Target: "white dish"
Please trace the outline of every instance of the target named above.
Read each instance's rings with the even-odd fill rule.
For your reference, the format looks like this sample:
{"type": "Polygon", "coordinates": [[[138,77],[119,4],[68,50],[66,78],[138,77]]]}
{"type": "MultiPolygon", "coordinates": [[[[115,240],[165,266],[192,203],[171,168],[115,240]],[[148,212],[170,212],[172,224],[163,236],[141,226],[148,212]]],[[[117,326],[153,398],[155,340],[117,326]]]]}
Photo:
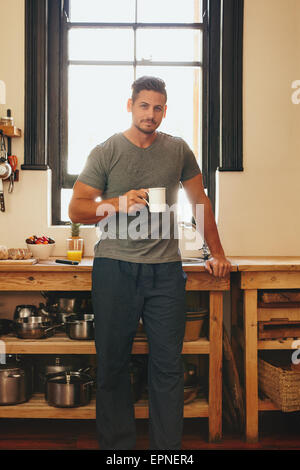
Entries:
{"type": "Polygon", "coordinates": [[[55,245],[55,243],[49,244],[28,244],[27,242],[27,247],[31,252],[34,258],[36,258],[40,260],[47,260],[52,255],[55,245]]]}

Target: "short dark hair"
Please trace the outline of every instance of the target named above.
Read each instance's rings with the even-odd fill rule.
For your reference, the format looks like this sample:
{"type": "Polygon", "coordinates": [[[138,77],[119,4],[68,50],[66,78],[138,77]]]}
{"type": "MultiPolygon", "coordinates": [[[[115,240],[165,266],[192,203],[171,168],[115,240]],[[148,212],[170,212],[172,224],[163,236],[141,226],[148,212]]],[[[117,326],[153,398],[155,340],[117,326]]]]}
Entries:
{"type": "Polygon", "coordinates": [[[132,87],[131,85],[132,91],[132,101],[134,102],[136,99],[138,94],[143,90],[151,90],[160,93],[164,95],[167,102],[167,95],[165,82],[161,79],[157,77],[149,76],[142,76],[133,82],[132,87]]]}

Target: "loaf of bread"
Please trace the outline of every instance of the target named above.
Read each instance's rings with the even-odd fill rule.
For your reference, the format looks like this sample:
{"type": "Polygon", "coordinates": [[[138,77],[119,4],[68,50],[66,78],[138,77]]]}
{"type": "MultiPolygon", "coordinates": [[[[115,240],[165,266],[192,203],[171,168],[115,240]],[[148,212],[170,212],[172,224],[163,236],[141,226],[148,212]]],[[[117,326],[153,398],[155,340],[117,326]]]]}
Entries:
{"type": "Polygon", "coordinates": [[[0,258],[1,260],[5,260],[8,259],[8,250],[6,246],[2,245],[0,245],[0,258]]]}
{"type": "Polygon", "coordinates": [[[10,248],[12,249],[8,249],[8,259],[17,260],[28,259],[32,257],[30,250],[21,248],[10,248]]]}
{"type": "Polygon", "coordinates": [[[24,249],[24,259],[30,259],[32,256],[32,254],[30,250],[28,249],[24,249]]]}
{"type": "Polygon", "coordinates": [[[20,257],[19,250],[14,248],[12,248],[8,250],[8,255],[9,259],[16,260],[21,259],[20,257]]]}
{"type": "Polygon", "coordinates": [[[9,260],[7,259],[14,260],[18,260],[29,259],[32,257],[32,253],[29,249],[19,248],[12,248],[8,249],[5,245],[0,245],[0,260],[9,260]]]}

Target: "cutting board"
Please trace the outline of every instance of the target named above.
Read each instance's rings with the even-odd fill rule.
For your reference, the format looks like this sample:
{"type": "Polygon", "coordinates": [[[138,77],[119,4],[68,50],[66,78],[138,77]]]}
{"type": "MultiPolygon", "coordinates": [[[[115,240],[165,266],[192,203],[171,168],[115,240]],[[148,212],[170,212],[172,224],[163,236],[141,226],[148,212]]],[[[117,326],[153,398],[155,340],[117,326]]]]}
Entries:
{"type": "Polygon", "coordinates": [[[30,259],[16,260],[7,259],[9,260],[0,260],[0,266],[3,265],[32,265],[37,263],[38,261],[37,259],[33,258],[30,259]]]}

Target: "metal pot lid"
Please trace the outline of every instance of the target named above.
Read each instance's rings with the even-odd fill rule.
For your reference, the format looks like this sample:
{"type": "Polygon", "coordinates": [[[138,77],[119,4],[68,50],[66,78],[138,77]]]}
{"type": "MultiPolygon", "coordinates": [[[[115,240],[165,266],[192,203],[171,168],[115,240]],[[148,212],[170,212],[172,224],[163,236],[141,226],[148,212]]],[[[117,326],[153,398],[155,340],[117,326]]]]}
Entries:
{"type": "Polygon", "coordinates": [[[93,380],[91,376],[87,374],[82,372],[68,371],[64,371],[64,372],[52,374],[47,374],[47,382],[49,382],[59,384],[77,384],[75,383],[83,384],[89,382],[93,380]]]}
{"type": "Polygon", "coordinates": [[[72,315],[66,318],[66,322],[69,324],[70,323],[82,323],[93,322],[94,320],[94,315],[90,314],[84,314],[84,316],[80,315],[72,315]]]}

